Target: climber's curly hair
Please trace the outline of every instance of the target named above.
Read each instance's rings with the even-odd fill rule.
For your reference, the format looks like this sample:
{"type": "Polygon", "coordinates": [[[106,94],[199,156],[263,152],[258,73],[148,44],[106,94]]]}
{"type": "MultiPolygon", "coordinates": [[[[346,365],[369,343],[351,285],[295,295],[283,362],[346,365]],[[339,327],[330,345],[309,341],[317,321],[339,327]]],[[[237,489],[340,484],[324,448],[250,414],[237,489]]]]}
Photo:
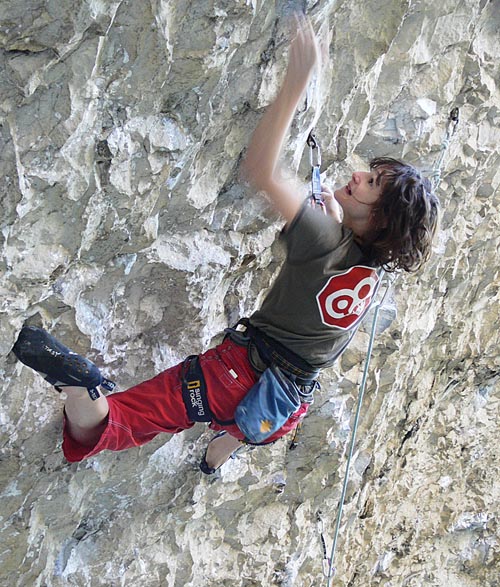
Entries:
{"type": "Polygon", "coordinates": [[[439,201],[433,191],[431,182],[426,178],[413,166],[389,157],[377,157],[370,162],[370,170],[377,170],[382,189],[381,197],[373,211],[374,226],[383,227],[376,231],[375,237],[370,243],[370,257],[375,264],[390,272],[402,269],[409,272],[418,270],[430,256],[433,239],[438,227],[440,206],[439,201]]]}

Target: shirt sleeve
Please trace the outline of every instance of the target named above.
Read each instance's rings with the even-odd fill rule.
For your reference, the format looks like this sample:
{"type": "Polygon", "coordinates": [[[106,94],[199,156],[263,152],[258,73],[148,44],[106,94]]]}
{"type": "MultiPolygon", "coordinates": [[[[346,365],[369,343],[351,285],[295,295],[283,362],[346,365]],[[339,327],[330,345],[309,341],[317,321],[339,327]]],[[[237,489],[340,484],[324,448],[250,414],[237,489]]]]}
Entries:
{"type": "Polygon", "coordinates": [[[287,258],[290,263],[302,262],[318,258],[336,249],[352,239],[352,232],[331,217],[324,214],[320,208],[311,208],[306,201],[290,224],[286,227],[282,234],[282,238],[287,250],[287,258]]]}

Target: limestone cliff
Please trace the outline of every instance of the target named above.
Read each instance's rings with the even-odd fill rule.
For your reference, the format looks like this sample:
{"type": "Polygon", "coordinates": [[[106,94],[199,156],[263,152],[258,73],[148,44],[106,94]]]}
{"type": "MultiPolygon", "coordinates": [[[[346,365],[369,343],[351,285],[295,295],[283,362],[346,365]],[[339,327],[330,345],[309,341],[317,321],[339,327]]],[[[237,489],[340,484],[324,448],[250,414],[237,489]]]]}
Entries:
{"type": "Polygon", "coordinates": [[[143,587],[266,586],[323,586],[321,528],[329,551],[345,465],[346,451],[370,325],[366,324],[337,366],[324,374],[322,386],[295,451],[288,451],[289,438],[268,449],[248,450],[224,466],[219,479],[204,478],[195,468],[210,434],[200,427],[121,454],[106,453],[79,465],[67,465],[60,450],[61,397],[8,354],[23,323],[41,324],[99,364],[123,389],[212,344],[224,327],[254,310],[276,272],[281,253],[275,241],[280,225],[260,197],[247,191],[237,178],[238,162],[257,120],[276,91],[284,71],[291,13],[303,6],[329,45],[330,61],[324,77],[313,84],[292,128],[287,159],[305,181],[309,170],[304,138],[314,124],[323,149],[325,183],[345,182],[356,167],[374,155],[402,156],[430,173],[439,155],[448,114],[453,107],[460,108],[460,123],[443,160],[443,176],[438,193],[445,211],[433,260],[418,276],[398,276],[391,301],[398,317],[377,337],[337,555],[335,585],[354,587],[492,587],[500,585],[499,508],[499,359],[500,7],[498,0],[321,0],[314,2],[255,0],[1,0],[0,11],[1,329],[1,519],[0,583],[11,586],[139,586],[143,587]]]}

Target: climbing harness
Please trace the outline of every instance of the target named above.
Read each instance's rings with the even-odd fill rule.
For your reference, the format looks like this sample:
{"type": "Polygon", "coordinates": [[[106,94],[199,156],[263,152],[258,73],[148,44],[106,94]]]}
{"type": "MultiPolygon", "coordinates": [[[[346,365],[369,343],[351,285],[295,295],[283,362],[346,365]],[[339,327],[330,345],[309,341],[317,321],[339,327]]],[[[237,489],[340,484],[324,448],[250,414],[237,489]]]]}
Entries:
{"type": "Polygon", "coordinates": [[[182,397],[188,417],[191,422],[204,422],[206,423],[214,421],[222,426],[230,425],[234,424],[234,419],[228,420],[220,420],[213,414],[210,408],[207,395],[207,385],[200,361],[198,355],[190,355],[185,360],[183,364],[181,377],[182,381],[182,397]]]}
{"type": "Polygon", "coordinates": [[[317,206],[324,206],[323,198],[321,196],[321,179],[320,175],[321,161],[321,152],[319,144],[312,129],[307,138],[307,145],[309,146],[310,162],[312,170],[311,183],[311,197],[317,206]]]}
{"type": "Polygon", "coordinates": [[[292,351],[253,325],[248,318],[241,318],[235,327],[225,329],[226,335],[237,344],[247,346],[249,355],[258,356],[259,366],[254,366],[259,377],[237,406],[234,415],[234,422],[245,436],[244,442],[255,445],[268,444],[267,440],[288,421],[291,415],[296,413],[302,405],[312,403],[314,391],[320,386],[316,379],[320,371],[292,351]]]}
{"type": "Polygon", "coordinates": [[[193,422],[211,422],[213,418],[208,402],[207,393],[207,389],[205,380],[198,356],[191,355],[184,361],[182,373],[182,395],[188,416],[189,420],[193,422]]]}

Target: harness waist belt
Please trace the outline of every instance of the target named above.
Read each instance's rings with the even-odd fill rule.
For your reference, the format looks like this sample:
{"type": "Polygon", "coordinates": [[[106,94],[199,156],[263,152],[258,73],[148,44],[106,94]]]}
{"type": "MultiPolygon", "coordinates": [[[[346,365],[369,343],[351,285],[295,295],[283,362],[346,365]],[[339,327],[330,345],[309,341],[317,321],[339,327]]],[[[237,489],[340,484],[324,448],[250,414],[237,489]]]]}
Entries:
{"type": "Polygon", "coordinates": [[[193,422],[211,422],[213,418],[208,404],[205,379],[197,355],[191,355],[185,359],[182,378],[182,395],[189,419],[193,422]]]}
{"type": "Polygon", "coordinates": [[[275,364],[286,373],[299,385],[310,383],[317,379],[320,369],[315,368],[306,361],[280,343],[251,324],[247,318],[243,318],[238,322],[246,327],[246,333],[255,345],[262,360],[269,366],[275,364]]]}

